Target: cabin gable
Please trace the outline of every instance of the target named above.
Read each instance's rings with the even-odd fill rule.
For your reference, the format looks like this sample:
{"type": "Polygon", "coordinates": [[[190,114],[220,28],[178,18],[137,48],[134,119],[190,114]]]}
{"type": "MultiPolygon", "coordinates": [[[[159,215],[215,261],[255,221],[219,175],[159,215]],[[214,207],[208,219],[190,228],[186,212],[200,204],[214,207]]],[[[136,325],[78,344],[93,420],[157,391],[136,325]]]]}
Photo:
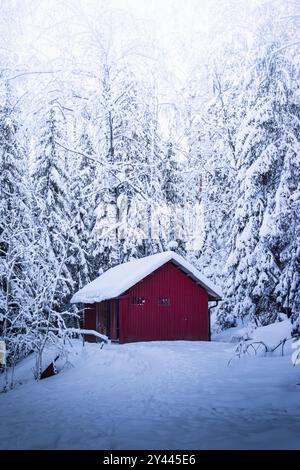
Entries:
{"type": "Polygon", "coordinates": [[[120,342],[148,341],[161,340],[209,340],[208,303],[208,293],[170,261],[128,290],[127,294],[120,297],[120,342]]]}

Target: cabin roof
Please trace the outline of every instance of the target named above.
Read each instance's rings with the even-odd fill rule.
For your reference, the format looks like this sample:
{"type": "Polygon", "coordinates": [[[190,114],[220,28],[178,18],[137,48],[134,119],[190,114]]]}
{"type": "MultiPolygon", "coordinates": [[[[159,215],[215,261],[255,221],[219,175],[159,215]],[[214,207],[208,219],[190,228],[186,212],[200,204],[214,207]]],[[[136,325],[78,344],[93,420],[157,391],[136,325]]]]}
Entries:
{"type": "Polygon", "coordinates": [[[203,288],[207,291],[210,300],[221,300],[222,294],[220,289],[216,286],[201,273],[190,263],[181,256],[172,251],[168,251],[145,257],[118,265],[109,269],[93,281],[85,286],[72,296],[71,303],[85,303],[89,304],[106,300],[118,297],[143,279],[168,262],[172,262],[203,288]]]}

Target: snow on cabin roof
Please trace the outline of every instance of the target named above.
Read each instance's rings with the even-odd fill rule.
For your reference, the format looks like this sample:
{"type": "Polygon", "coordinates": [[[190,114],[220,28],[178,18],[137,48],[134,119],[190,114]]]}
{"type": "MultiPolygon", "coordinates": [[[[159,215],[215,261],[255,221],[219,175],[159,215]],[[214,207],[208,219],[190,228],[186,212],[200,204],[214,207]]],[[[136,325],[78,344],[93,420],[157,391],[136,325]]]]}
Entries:
{"type": "Polygon", "coordinates": [[[208,292],[209,296],[209,300],[221,300],[222,295],[220,289],[215,286],[192,265],[181,256],[172,251],[167,251],[135,260],[118,265],[109,269],[93,281],[85,286],[72,296],[71,303],[85,303],[89,304],[106,300],[116,298],[143,279],[168,262],[171,261],[208,292]]]}

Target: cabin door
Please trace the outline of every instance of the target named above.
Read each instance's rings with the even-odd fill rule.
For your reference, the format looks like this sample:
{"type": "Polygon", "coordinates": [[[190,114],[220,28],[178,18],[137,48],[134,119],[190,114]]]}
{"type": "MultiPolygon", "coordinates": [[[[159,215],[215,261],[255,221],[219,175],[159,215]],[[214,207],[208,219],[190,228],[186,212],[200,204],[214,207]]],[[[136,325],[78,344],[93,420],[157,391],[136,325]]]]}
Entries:
{"type": "Polygon", "coordinates": [[[104,302],[97,303],[96,306],[96,330],[100,333],[109,337],[110,339],[110,305],[109,301],[102,301],[104,302]]]}

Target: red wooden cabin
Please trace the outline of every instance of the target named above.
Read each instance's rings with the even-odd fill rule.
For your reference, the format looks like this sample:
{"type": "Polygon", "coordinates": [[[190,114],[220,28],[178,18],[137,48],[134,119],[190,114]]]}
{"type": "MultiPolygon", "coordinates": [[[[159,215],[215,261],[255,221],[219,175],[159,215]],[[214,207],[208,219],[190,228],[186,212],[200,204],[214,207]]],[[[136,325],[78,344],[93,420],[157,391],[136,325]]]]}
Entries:
{"type": "Polygon", "coordinates": [[[141,341],[172,340],[210,340],[209,302],[221,300],[221,295],[218,289],[188,262],[174,252],[169,251],[119,265],[110,269],[75,294],[72,299],[72,303],[85,303],[84,320],[84,328],[97,331],[121,343],[141,341]]]}

